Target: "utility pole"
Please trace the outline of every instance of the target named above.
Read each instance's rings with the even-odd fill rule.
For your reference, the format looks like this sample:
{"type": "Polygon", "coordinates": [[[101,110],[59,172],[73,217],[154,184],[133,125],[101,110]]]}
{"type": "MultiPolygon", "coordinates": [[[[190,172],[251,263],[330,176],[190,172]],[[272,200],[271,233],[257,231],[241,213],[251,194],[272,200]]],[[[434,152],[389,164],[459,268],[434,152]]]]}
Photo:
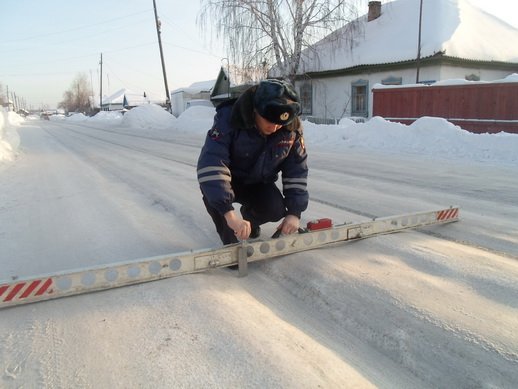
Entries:
{"type": "Polygon", "coordinates": [[[161,32],[160,30],[161,24],[158,18],[156,5],[156,1],[153,0],[153,4],[155,17],[156,27],[158,39],[162,67],[163,73],[164,82],[166,94],[166,107],[168,112],[172,113],[171,107],[170,94],[168,86],[166,73],[164,57],[163,52],[161,40],[161,32]]]}
{"type": "Polygon", "coordinates": [[[419,83],[420,64],[421,54],[421,40],[422,20],[422,16],[423,0],[420,0],[419,24],[418,29],[418,49],[416,63],[417,68],[416,75],[416,83],[419,83]]]}
{"type": "Polygon", "coordinates": [[[103,65],[102,56],[102,52],[100,55],[100,111],[102,111],[102,63],[103,65]]]}
{"type": "Polygon", "coordinates": [[[93,113],[94,109],[94,94],[93,79],[92,70],[90,69],[91,87],[91,89],[89,95],[89,105],[90,115],[93,113]]]}

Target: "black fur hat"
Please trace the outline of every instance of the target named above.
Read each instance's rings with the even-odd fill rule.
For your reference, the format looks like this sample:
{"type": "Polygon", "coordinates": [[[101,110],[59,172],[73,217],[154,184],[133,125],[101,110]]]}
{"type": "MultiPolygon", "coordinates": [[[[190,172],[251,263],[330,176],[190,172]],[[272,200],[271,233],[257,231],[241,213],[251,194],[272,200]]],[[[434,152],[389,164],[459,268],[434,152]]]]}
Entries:
{"type": "Polygon", "coordinates": [[[255,92],[254,101],[254,107],[257,113],[272,123],[283,125],[289,124],[300,112],[299,98],[292,85],[285,81],[268,79],[260,82],[255,92]]]}

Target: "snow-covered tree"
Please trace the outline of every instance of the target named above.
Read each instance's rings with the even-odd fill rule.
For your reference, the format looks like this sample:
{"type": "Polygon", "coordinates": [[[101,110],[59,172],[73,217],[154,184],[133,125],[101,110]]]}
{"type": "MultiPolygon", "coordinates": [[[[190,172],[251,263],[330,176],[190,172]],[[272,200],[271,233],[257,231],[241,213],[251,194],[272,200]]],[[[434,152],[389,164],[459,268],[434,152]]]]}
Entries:
{"type": "MultiPolygon", "coordinates": [[[[230,58],[236,65],[251,74],[265,74],[261,70],[275,66],[280,77],[293,80],[299,69],[302,52],[331,32],[339,29],[357,18],[358,0],[201,0],[201,9],[198,20],[200,27],[205,31],[213,29],[229,51],[230,58]]],[[[346,36],[336,36],[338,40],[347,41],[355,29],[341,29],[346,36]]]]}

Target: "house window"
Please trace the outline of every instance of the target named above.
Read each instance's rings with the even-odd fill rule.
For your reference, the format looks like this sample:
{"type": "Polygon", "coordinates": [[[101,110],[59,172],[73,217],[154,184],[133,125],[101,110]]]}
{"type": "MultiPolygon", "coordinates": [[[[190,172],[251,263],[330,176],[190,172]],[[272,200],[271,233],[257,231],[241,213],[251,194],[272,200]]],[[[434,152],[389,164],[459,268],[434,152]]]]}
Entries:
{"type": "Polygon", "coordinates": [[[301,113],[305,115],[312,115],[312,85],[310,82],[306,82],[302,84],[301,83],[300,89],[301,113]]]}
{"type": "Polygon", "coordinates": [[[368,117],[368,80],[358,80],[352,84],[352,103],[351,116],[357,116],[368,117]]]}
{"type": "Polygon", "coordinates": [[[382,80],[382,85],[402,85],[402,77],[397,77],[391,76],[382,80]]]}

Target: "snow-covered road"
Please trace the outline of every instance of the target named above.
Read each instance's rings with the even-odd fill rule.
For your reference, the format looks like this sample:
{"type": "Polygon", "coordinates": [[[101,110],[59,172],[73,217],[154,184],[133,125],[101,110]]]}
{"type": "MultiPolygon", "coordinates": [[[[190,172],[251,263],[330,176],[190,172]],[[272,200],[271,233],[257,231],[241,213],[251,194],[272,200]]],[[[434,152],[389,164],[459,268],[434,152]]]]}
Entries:
{"type": "MultiPolygon", "coordinates": [[[[316,387],[447,388],[514,388],[518,380],[518,204],[518,180],[517,167],[353,150],[332,152],[309,143],[311,208],[303,215],[304,221],[328,216],[338,223],[457,205],[461,207],[461,222],[374,238],[251,264],[247,278],[238,278],[231,270],[217,270],[107,291],[0,310],[0,387],[90,388],[255,387],[310,388],[316,387]]],[[[25,123],[19,129],[22,153],[16,163],[0,171],[0,279],[29,276],[219,245],[217,236],[203,206],[194,168],[204,136],[178,131],[136,131],[120,127],[67,122],[37,121],[25,123]]],[[[270,225],[263,229],[267,235],[276,226],[270,225]]]]}

